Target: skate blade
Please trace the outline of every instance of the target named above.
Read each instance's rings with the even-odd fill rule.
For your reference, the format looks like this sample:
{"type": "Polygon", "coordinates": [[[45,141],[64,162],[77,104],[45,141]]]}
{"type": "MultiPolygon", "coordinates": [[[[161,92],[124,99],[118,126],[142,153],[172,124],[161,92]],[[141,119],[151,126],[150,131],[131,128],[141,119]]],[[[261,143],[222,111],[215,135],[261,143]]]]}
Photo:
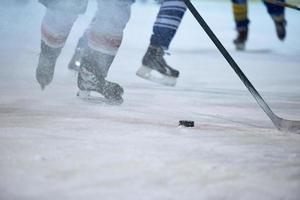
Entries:
{"type": "Polygon", "coordinates": [[[245,49],[245,44],[235,44],[236,50],[239,51],[244,51],[245,49]]]}
{"type": "Polygon", "coordinates": [[[105,97],[99,96],[92,96],[90,91],[79,90],[77,94],[77,97],[82,100],[86,102],[95,104],[104,105],[121,105],[123,103],[123,99],[122,98],[118,100],[114,100],[106,99],[105,97]]]}
{"type": "Polygon", "coordinates": [[[160,84],[167,86],[175,86],[177,82],[177,78],[172,77],[164,75],[163,75],[159,73],[154,70],[147,68],[149,67],[142,66],[137,70],[136,75],[144,79],[160,84]],[[153,74],[154,71],[157,74],[153,74]]]}

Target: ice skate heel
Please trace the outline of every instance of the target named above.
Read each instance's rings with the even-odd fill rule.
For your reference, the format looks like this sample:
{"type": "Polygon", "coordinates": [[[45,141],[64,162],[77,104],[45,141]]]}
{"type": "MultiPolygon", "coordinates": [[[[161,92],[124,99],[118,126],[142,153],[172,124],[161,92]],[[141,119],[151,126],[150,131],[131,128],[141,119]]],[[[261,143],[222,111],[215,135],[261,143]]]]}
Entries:
{"type": "Polygon", "coordinates": [[[71,70],[76,71],[74,72],[79,72],[80,67],[82,60],[84,48],[88,47],[87,46],[87,40],[86,35],[83,35],[79,40],[76,47],[75,51],[70,62],[69,61],[68,69],[71,70]]]}
{"type": "Polygon", "coordinates": [[[79,72],[80,67],[81,63],[81,58],[82,56],[80,51],[78,48],[74,54],[69,64],[68,65],[68,69],[76,72],[79,72]]]}
{"type": "Polygon", "coordinates": [[[147,67],[143,65],[137,70],[136,75],[142,78],[149,80],[149,77],[150,79],[152,69],[147,67]]]}
{"type": "Polygon", "coordinates": [[[233,42],[235,46],[237,51],[244,51],[246,46],[246,42],[248,37],[248,30],[247,28],[245,29],[238,30],[238,35],[237,37],[233,42]]]}
{"type": "Polygon", "coordinates": [[[244,51],[246,47],[245,43],[234,43],[235,45],[236,50],[239,51],[244,51]]]}

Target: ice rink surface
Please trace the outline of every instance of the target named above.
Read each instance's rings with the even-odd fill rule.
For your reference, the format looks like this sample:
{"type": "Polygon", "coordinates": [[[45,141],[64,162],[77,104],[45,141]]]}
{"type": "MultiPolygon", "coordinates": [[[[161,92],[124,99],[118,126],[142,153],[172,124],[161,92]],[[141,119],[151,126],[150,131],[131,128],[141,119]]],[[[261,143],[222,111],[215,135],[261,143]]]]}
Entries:
{"type": "MultiPolygon", "coordinates": [[[[66,68],[72,55],[77,41],[93,15],[95,3],[91,3],[87,13],[78,19],[58,61],[53,82],[45,91],[41,91],[35,79],[35,70],[38,58],[40,39],[40,24],[45,9],[35,1],[21,7],[0,6],[0,200],[24,199],[29,200],[101,199],[106,200],[174,200],[225,199],[300,200],[300,136],[277,131],[238,78],[190,14],[188,12],[170,50],[171,56],[165,57],[170,64],[181,71],[181,76],[176,87],[172,88],[158,85],[138,78],[135,73],[148,46],[152,25],[159,7],[151,4],[133,6],[132,18],[127,27],[122,46],[109,74],[109,79],[120,83],[125,89],[124,104],[120,106],[106,106],[83,102],[76,98],[76,76],[66,68]],[[195,121],[195,128],[177,128],[177,122],[182,119],[195,121]]],[[[288,24],[286,41],[281,42],[277,40],[273,23],[261,3],[251,3],[249,16],[251,20],[250,33],[246,52],[236,52],[232,44],[235,34],[230,2],[200,1],[195,5],[250,80],[278,115],[289,119],[300,120],[300,28],[299,24],[300,12],[286,9],[288,24]]]]}

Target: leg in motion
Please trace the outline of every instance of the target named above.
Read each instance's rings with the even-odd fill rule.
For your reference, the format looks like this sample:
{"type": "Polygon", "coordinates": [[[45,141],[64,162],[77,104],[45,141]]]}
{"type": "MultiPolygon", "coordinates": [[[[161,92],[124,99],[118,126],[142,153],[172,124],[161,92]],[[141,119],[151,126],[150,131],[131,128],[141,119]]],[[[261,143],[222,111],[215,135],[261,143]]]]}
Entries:
{"type": "Polygon", "coordinates": [[[235,45],[237,50],[244,50],[245,48],[245,44],[247,40],[248,36],[248,26],[250,21],[249,21],[248,17],[248,13],[247,0],[232,0],[233,6],[233,10],[234,18],[236,26],[237,34],[238,32],[236,39],[235,38],[233,42],[235,45]]]}
{"type": "Polygon", "coordinates": [[[84,47],[83,54],[78,75],[78,87],[79,89],[78,96],[84,99],[93,100],[97,101],[97,97],[91,95],[91,92],[95,92],[103,96],[109,103],[116,104],[121,104],[123,101],[122,97],[124,90],[119,84],[112,82],[106,80],[107,74],[121,44],[124,30],[130,16],[130,12],[131,4],[135,1],[129,0],[112,0],[108,1],[104,0],[98,0],[98,9],[94,19],[86,32],[87,42],[87,46],[84,47]]]}
{"type": "Polygon", "coordinates": [[[186,7],[185,3],[181,0],[168,0],[163,2],[160,9],[153,27],[153,33],[151,37],[150,44],[145,55],[142,60],[142,66],[138,70],[136,74],[141,77],[158,83],[170,86],[174,86],[179,76],[179,71],[170,67],[167,63],[164,58],[165,52],[168,49],[171,42],[175,35],[183,17],[186,11],[186,7]],[[153,70],[159,73],[161,77],[156,77],[151,73],[153,70]]]}
{"type": "MultiPolygon", "coordinates": [[[[68,65],[68,69],[72,70],[76,72],[78,72],[80,68],[82,58],[84,49],[88,46],[88,40],[87,36],[89,31],[89,27],[80,38],[78,41],[76,46],[75,51],[68,65]]],[[[96,17],[94,17],[91,23],[92,25],[96,18],[96,17]]]]}
{"type": "Polygon", "coordinates": [[[55,66],[57,59],[73,25],[79,14],[84,12],[88,1],[83,0],[73,5],[69,3],[64,2],[44,0],[40,0],[41,3],[46,6],[47,10],[45,15],[42,21],[41,30],[42,39],[41,42],[41,52],[39,58],[38,66],[36,70],[36,78],[42,89],[49,84],[50,84],[53,78],[55,66]]]}
{"type": "MultiPolygon", "coordinates": [[[[266,5],[268,13],[269,13],[271,17],[274,22],[277,36],[280,40],[284,40],[286,36],[286,25],[287,23],[285,19],[284,8],[284,7],[276,5],[269,3],[268,3],[264,1],[265,6],[266,5]]],[[[285,0],[279,0],[277,1],[284,2],[285,2],[285,0]]]]}

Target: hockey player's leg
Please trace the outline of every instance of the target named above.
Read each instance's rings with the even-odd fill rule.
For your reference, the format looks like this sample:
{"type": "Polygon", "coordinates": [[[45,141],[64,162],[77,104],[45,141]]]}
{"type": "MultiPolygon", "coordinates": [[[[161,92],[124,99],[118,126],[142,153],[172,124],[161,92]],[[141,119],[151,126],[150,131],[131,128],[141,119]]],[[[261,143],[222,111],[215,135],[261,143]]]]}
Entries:
{"type": "MultiPolygon", "coordinates": [[[[76,46],[75,51],[68,65],[68,69],[73,70],[77,72],[79,71],[84,49],[88,46],[88,40],[87,36],[88,34],[89,28],[88,28],[81,37],[78,41],[76,46]]],[[[92,20],[90,27],[92,25],[96,18],[95,16],[92,20]]]]}
{"type": "Polygon", "coordinates": [[[150,44],[154,46],[159,46],[166,50],[169,49],[170,44],[174,37],[183,18],[187,8],[184,2],[180,0],[170,0],[166,1],[162,1],[162,3],[154,24],[153,28],[153,32],[150,40],[150,44]]]}
{"type": "MultiPolygon", "coordinates": [[[[277,36],[280,40],[284,40],[286,35],[286,25],[287,23],[285,19],[284,11],[284,7],[280,6],[279,6],[265,2],[263,3],[266,5],[268,12],[272,18],[274,22],[277,35],[277,36]]],[[[279,0],[277,1],[285,2],[285,0],[279,0]]]]}
{"type": "Polygon", "coordinates": [[[53,78],[55,66],[57,59],[60,54],[61,50],[64,45],[73,24],[77,17],[77,14],[70,13],[66,13],[58,10],[47,9],[46,13],[43,19],[41,29],[42,38],[41,45],[41,52],[39,58],[38,66],[36,70],[36,78],[42,89],[44,89],[46,85],[50,84],[53,78]]]}
{"type": "Polygon", "coordinates": [[[179,76],[179,71],[169,66],[166,62],[164,58],[165,50],[168,49],[171,42],[174,37],[184,15],[186,11],[186,6],[184,2],[180,0],[171,0],[165,1],[162,4],[153,27],[153,33],[151,37],[150,44],[145,55],[142,60],[142,66],[138,70],[136,74],[141,77],[158,83],[170,86],[174,86],[179,76]],[[158,77],[153,74],[153,70],[159,73],[161,77],[158,77]]]}
{"type": "Polygon", "coordinates": [[[88,45],[85,49],[83,54],[79,72],[78,75],[78,80],[79,96],[85,99],[92,100],[96,100],[95,96],[90,95],[90,92],[96,92],[100,94],[108,101],[115,104],[121,104],[123,101],[122,96],[124,91],[122,87],[116,83],[110,82],[106,80],[107,75],[110,67],[121,44],[124,29],[130,17],[130,8],[133,1],[129,0],[112,0],[108,1],[104,0],[98,0],[98,8],[95,19],[92,23],[87,33],[88,45]]]}
{"type": "Polygon", "coordinates": [[[234,19],[236,24],[236,29],[238,34],[236,38],[233,42],[235,45],[237,50],[244,50],[245,48],[245,44],[247,40],[248,36],[248,27],[249,23],[248,14],[247,0],[232,0],[233,5],[232,9],[233,8],[234,19]]]}
{"type": "Polygon", "coordinates": [[[78,75],[78,87],[79,89],[78,96],[84,99],[95,101],[98,99],[101,101],[104,99],[91,96],[90,92],[96,92],[102,95],[109,103],[114,104],[121,104],[123,101],[122,96],[124,91],[122,87],[116,83],[110,82],[104,79],[107,77],[108,68],[114,60],[114,55],[105,54],[98,51],[93,50],[87,46],[84,50],[78,75]]]}

